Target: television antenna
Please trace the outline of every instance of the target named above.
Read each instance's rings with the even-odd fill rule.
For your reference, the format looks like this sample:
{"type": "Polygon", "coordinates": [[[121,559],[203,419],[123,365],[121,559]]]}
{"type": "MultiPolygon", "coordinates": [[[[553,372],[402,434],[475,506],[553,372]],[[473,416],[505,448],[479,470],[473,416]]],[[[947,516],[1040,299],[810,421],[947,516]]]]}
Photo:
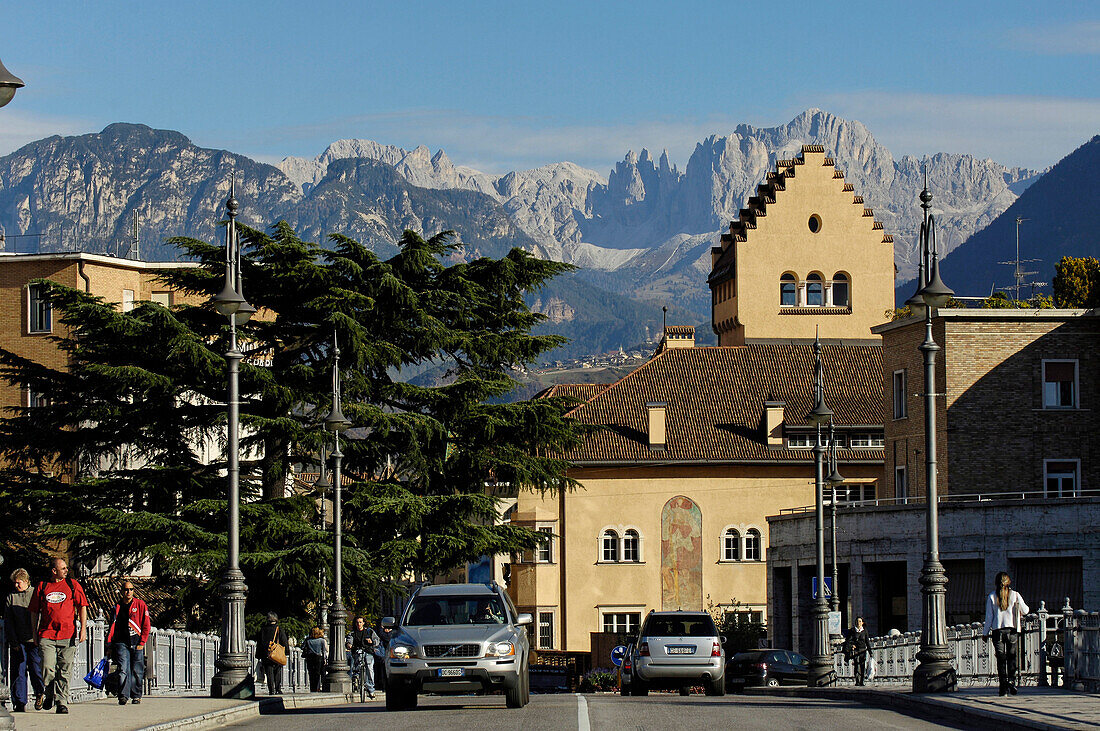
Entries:
{"type": "Polygon", "coordinates": [[[1030,219],[1017,216],[1015,220],[1016,222],[1016,255],[1015,260],[997,262],[998,264],[1005,265],[1014,266],[1015,292],[1015,300],[1020,301],[1020,291],[1022,286],[1031,285],[1033,294],[1035,286],[1046,286],[1046,282],[1027,282],[1025,281],[1028,276],[1038,274],[1038,271],[1024,271],[1021,265],[1036,262],[1041,262],[1041,259],[1020,259],[1020,244],[1019,231],[1021,223],[1030,219]]]}

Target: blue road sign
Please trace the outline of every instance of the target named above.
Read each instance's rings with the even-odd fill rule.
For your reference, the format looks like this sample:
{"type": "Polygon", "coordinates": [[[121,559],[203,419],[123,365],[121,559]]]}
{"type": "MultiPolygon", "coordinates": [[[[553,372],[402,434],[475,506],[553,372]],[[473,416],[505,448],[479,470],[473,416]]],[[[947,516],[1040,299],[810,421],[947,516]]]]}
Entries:
{"type": "Polygon", "coordinates": [[[617,667],[622,665],[626,650],[626,646],[620,645],[614,648],[611,652],[611,661],[617,667]]]}
{"type": "MultiPolygon", "coordinates": [[[[832,577],[826,575],[825,580],[825,598],[832,598],[832,577]]],[[[818,590],[817,577],[812,577],[812,599],[818,599],[818,590]]]]}

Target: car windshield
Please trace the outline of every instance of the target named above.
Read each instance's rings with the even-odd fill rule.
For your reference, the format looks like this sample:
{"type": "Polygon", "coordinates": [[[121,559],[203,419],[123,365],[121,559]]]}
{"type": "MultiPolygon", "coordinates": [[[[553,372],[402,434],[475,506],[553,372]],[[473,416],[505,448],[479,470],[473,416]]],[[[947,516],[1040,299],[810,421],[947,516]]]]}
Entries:
{"type": "Polygon", "coordinates": [[[407,613],[406,626],[452,625],[461,624],[504,624],[506,615],[499,598],[495,596],[465,597],[432,596],[415,598],[407,613]]]}
{"type": "Polygon", "coordinates": [[[716,633],[712,619],[707,615],[699,615],[695,616],[676,616],[650,617],[642,634],[646,636],[664,637],[671,636],[706,637],[714,637],[716,633]]]}

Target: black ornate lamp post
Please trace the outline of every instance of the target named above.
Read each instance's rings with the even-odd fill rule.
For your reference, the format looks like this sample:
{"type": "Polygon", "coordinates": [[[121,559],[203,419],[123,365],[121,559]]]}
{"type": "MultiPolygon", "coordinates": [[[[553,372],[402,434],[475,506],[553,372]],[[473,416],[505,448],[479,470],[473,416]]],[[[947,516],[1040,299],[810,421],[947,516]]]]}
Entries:
{"type": "Polygon", "coordinates": [[[951,653],[947,645],[945,601],[947,578],[939,558],[938,541],[938,510],[936,432],[936,397],[940,395],[935,392],[935,357],[940,348],[934,341],[932,326],[932,309],[944,306],[954,294],[940,279],[934,217],[929,214],[931,195],[926,184],[920,195],[924,218],[920,231],[922,260],[927,262],[925,282],[917,294],[923,300],[926,336],[919,349],[923,355],[924,375],[927,525],[927,551],[919,579],[922,597],[922,626],[921,645],[916,657],[920,664],[914,669],[913,692],[941,692],[955,690],[957,674],[951,664],[951,653]]]}
{"type": "Polygon", "coordinates": [[[818,687],[833,684],[836,678],[828,643],[828,606],[825,595],[824,524],[823,506],[824,460],[825,448],[822,443],[822,425],[830,421],[833,414],[824,402],[823,368],[821,355],[822,348],[819,337],[814,342],[813,350],[815,358],[815,404],[807,419],[816,426],[816,440],[814,450],[815,472],[816,571],[817,593],[813,605],[813,650],[807,677],[808,687],[818,687]]]}
{"type": "MultiPolygon", "coordinates": [[[[0,61],[0,107],[5,106],[14,96],[17,89],[24,86],[24,82],[9,72],[0,61]]],[[[7,703],[10,698],[8,687],[6,683],[0,683],[0,722],[0,729],[13,729],[15,726],[13,717],[7,707],[7,703]]],[[[4,558],[0,557],[1,566],[4,558]]],[[[8,672],[14,672],[13,668],[8,672]]]]}
{"type": "Polygon", "coordinates": [[[244,613],[247,590],[243,573],[239,567],[239,402],[238,385],[239,365],[244,356],[237,347],[237,327],[246,322],[255,310],[245,301],[241,291],[240,257],[235,222],[238,206],[234,193],[235,187],[233,182],[226,206],[229,219],[226,230],[226,265],[225,282],[222,290],[211,302],[218,313],[229,318],[229,348],[225,355],[228,368],[228,432],[227,455],[228,490],[228,560],[220,588],[223,606],[219,655],[215,663],[216,670],[211,686],[211,697],[254,698],[254,681],[246,649],[244,613]]]}
{"type": "Polygon", "coordinates": [[[839,612],[839,593],[837,547],[837,489],[844,481],[843,476],[839,473],[836,452],[836,439],[834,433],[834,425],[831,419],[829,425],[830,459],[830,473],[826,479],[830,486],[831,539],[832,587],[830,599],[830,607],[832,612],[839,612]]]}
{"type": "Polygon", "coordinates": [[[325,419],[325,428],[333,433],[334,439],[332,480],[333,484],[334,558],[334,595],[331,616],[330,643],[330,655],[327,671],[326,688],[328,692],[351,694],[351,679],[345,653],[346,613],[342,600],[342,479],[341,469],[343,453],[340,448],[340,433],[348,428],[351,424],[342,413],[339,367],[339,349],[334,332],[333,399],[332,410],[325,419]]]}
{"type": "MultiPolygon", "coordinates": [[[[327,524],[327,517],[325,507],[325,496],[331,485],[327,475],[327,449],[322,446],[320,452],[319,477],[315,484],[319,497],[319,529],[325,531],[327,524]]],[[[321,589],[318,605],[318,623],[327,638],[329,630],[329,611],[331,604],[328,599],[327,572],[323,564],[319,569],[321,589]]]]}
{"type": "Polygon", "coordinates": [[[25,86],[24,82],[6,69],[2,62],[0,62],[0,107],[4,106],[10,102],[18,89],[25,86]]]}

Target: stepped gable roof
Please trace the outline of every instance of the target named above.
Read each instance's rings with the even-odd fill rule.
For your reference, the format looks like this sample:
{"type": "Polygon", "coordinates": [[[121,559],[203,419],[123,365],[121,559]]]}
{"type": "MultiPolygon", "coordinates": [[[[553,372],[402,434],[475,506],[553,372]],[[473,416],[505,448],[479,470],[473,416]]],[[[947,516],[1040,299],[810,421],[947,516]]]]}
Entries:
{"type": "MultiPolygon", "coordinates": [[[[823,145],[803,145],[799,156],[790,160],[777,160],[775,170],[766,174],[764,182],[758,185],[756,195],[750,197],[747,202],[748,207],[740,210],[738,219],[731,221],[729,233],[721,235],[720,242],[721,254],[708,278],[709,283],[726,279],[733,274],[735,259],[733,243],[748,241],[750,231],[757,228],[758,219],[767,216],[767,204],[775,204],[777,195],[786,189],[787,179],[796,177],[796,167],[806,163],[806,153],[824,154],[823,145]]],[[[854,185],[844,182],[843,192],[853,192],[853,204],[863,206],[864,196],[854,194],[854,185]]],[[[826,156],[821,165],[835,168],[835,158],[826,156]]],[[[834,169],[833,178],[842,181],[845,176],[842,170],[834,169]]],[[[872,230],[882,230],[883,226],[881,222],[873,219],[872,230]]],[[[873,218],[873,209],[864,207],[863,216],[873,218]]],[[[893,243],[893,237],[884,233],[882,243],[893,243]]]]}
{"type": "Polygon", "coordinates": [[[602,384],[556,384],[536,394],[533,398],[541,398],[564,397],[573,398],[583,402],[586,402],[607,388],[609,384],[604,383],[602,384]]]}
{"type": "MultiPolygon", "coordinates": [[[[765,401],[784,401],[786,428],[811,427],[804,416],[812,409],[814,360],[811,344],[759,344],[667,349],[568,414],[582,423],[607,427],[590,434],[583,443],[564,456],[574,463],[604,462],[749,461],[780,462],[784,461],[813,462],[811,450],[768,447],[762,424],[765,401]],[[648,421],[647,402],[667,402],[665,451],[651,451],[647,435],[648,421]]],[[[865,426],[881,429],[883,415],[882,354],[880,345],[823,345],[826,402],[835,413],[838,427],[865,426]]],[[[884,459],[883,449],[840,449],[837,456],[844,461],[880,461],[884,459]]]]}

